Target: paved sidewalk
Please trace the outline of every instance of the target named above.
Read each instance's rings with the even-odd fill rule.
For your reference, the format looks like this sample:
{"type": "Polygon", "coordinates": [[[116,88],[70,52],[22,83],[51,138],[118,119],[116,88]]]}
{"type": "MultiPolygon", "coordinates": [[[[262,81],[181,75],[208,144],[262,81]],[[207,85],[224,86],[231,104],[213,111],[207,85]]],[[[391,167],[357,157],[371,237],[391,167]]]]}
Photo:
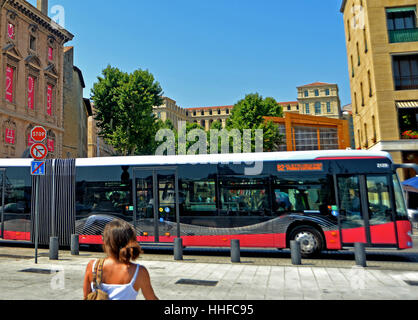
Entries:
{"type": "MultiPolygon", "coordinates": [[[[348,268],[314,267],[308,265],[296,267],[292,266],[256,265],[245,263],[240,264],[187,261],[145,260],[146,255],[137,261],[149,270],[154,289],[158,297],[163,300],[291,300],[359,300],[363,299],[374,300],[418,300],[418,286],[410,284],[418,284],[418,271],[397,271],[352,267],[348,268]],[[176,284],[180,279],[212,281],[194,284],[176,284]]],[[[7,254],[0,247],[0,300],[82,300],[82,288],[84,272],[88,261],[103,254],[81,252],[79,256],[72,256],[66,251],[60,251],[60,261],[49,261],[47,249],[40,250],[39,264],[34,264],[33,249],[15,249],[12,255],[8,247],[7,254]],[[28,269],[35,269],[45,273],[21,272],[28,269]],[[59,270],[52,273],[47,270],[59,270]]],[[[142,300],[142,294],[137,299],[142,300]]]]}

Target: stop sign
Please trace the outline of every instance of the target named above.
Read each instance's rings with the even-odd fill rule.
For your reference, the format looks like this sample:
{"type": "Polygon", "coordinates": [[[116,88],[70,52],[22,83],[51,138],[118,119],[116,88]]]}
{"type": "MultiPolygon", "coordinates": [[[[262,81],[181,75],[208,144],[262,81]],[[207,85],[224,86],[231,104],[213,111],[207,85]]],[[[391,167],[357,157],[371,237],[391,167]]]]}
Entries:
{"type": "Polygon", "coordinates": [[[34,128],[31,131],[31,137],[34,142],[41,142],[45,140],[47,135],[45,128],[39,126],[34,128]]]}

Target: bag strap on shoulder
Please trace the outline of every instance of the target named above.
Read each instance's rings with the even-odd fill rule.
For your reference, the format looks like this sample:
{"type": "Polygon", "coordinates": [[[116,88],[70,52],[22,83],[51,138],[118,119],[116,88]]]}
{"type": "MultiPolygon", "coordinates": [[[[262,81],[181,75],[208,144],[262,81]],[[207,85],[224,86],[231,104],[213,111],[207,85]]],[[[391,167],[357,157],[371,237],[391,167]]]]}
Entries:
{"type": "Polygon", "coordinates": [[[104,260],[106,259],[101,259],[98,261],[97,278],[97,285],[98,283],[99,287],[102,282],[102,278],[103,268],[104,260]]]}
{"type": "Polygon", "coordinates": [[[102,281],[103,264],[105,259],[98,259],[100,260],[96,260],[94,269],[93,270],[93,285],[96,290],[97,290],[100,285],[102,281]]]}

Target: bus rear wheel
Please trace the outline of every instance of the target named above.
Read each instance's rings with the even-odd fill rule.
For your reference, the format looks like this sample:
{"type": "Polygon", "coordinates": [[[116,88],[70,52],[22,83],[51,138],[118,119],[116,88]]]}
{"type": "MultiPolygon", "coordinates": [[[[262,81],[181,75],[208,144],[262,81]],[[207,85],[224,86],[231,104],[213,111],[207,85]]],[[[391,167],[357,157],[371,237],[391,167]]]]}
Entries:
{"type": "Polygon", "coordinates": [[[316,228],[309,226],[299,226],[292,230],[289,239],[297,241],[300,243],[301,250],[301,254],[303,258],[309,258],[317,256],[323,249],[324,245],[324,241],[322,236],[320,232],[316,228]]]}

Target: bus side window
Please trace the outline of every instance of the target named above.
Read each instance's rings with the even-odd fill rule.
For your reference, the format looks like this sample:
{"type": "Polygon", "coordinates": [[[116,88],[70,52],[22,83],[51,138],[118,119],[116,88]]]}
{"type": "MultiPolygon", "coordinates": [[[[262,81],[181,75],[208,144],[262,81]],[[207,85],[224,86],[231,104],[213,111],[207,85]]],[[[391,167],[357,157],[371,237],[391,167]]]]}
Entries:
{"type": "Polygon", "coordinates": [[[274,199],[273,200],[273,211],[277,211],[282,212],[291,211],[292,209],[292,204],[289,198],[289,194],[283,190],[283,191],[279,189],[274,189],[273,194],[274,199]]]}

